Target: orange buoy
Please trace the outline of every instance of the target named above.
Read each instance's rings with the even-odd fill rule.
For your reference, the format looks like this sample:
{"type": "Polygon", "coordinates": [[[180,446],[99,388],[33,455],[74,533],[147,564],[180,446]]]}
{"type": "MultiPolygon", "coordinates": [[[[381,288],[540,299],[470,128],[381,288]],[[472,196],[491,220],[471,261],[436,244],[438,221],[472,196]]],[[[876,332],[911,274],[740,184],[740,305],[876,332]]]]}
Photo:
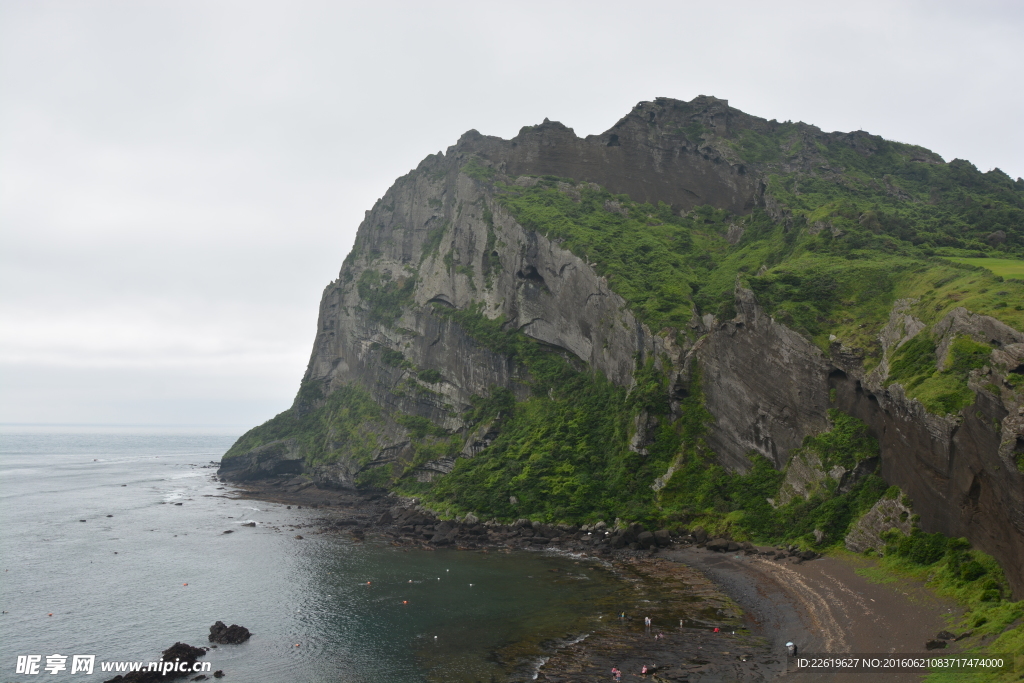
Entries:
{"type": "Polygon", "coordinates": [[[188,583],[184,583],[183,586],[188,586],[188,583]]]}
{"type": "Polygon", "coordinates": [[[53,615],[53,613],[49,613],[48,616],[52,617],[53,615]]]}
{"type": "Polygon", "coordinates": [[[300,647],[300,644],[295,644],[295,647],[300,647]]]}
{"type": "Polygon", "coordinates": [[[403,604],[408,604],[408,601],[404,600],[403,599],[403,604]]]}

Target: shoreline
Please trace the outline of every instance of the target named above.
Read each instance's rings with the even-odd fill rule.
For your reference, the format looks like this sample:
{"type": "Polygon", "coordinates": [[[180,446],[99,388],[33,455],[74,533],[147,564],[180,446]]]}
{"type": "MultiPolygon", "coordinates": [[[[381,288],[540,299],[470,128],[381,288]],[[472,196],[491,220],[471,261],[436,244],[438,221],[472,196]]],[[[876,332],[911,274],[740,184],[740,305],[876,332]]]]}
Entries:
{"type": "MultiPolygon", "coordinates": [[[[770,557],[773,548],[732,545],[733,552],[714,552],[690,537],[676,536],[650,548],[609,548],[607,542],[582,541],[580,530],[539,526],[535,536],[523,525],[485,525],[472,518],[461,523],[443,522],[403,499],[388,494],[322,489],[296,478],[231,484],[233,496],[317,510],[325,515],[309,524],[322,533],[347,533],[362,541],[368,533],[396,546],[431,550],[447,548],[469,551],[559,550],[609,563],[625,580],[634,582],[654,621],[653,629],[644,629],[642,614],[627,615],[558,648],[536,669],[536,681],[566,682],[608,678],[614,665],[629,679],[645,664],[657,666],[657,680],[830,681],[848,680],[845,674],[785,673],[785,643],[792,639],[802,653],[917,653],[963,609],[951,601],[940,599],[919,583],[907,579],[875,584],[856,572],[855,564],[872,565],[868,558],[820,557],[809,561],[793,556],[770,557]]],[[[900,682],[920,681],[925,673],[890,672],[872,680],[900,682]]],[[[961,649],[952,643],[946,654],[961,649]]]]}

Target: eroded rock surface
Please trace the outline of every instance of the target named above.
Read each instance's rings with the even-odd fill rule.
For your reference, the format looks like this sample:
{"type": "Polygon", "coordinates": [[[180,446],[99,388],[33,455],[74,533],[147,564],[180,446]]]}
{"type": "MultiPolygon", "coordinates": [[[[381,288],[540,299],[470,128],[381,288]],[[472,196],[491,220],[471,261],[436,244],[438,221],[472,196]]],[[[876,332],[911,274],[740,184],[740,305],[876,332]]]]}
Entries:
{"type": "Polygon", "coordinates": [[[880,499],[850,530],[845,539],[846,548],[854,552],[862,552],[872,549],[879,552],[883,550],[885,543],[881,538],[882,533],[895,529],[908,536],[912,530],[912,523],[911,518],[914,512],[898,497],[880,499]]]}

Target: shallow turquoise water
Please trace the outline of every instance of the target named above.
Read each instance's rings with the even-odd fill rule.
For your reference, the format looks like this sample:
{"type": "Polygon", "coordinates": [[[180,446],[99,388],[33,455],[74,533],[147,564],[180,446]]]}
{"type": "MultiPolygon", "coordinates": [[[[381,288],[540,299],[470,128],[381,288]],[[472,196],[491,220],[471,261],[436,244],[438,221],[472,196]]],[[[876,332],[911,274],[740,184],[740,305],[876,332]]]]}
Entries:
{"type": "MultiPolygon", "coordinates": [[[[226,435],[105,433],[80,434],[0,433],[0,557],[3,579],[0,589],[0,676],[14,682],[44,679],[14,673],[17,655],[95,654],[98,661],[151,661],[176,640],[202,646],[213,621],[242,624],[255,633],[249,643],[212,650],[206,658],[236,681],[295,683],[301,681],[496,681],[530,678],[538,660],[557,643],[579,636],[630,600],[630,589],[599,564],[553,553],[428,552],[396,548],[382,542],[357,543],[346,536],[311,533],[301,528],[302,541],[288,525],[309,524],[317,512],[230,498],[204,466],[219,458],[235,437],[226,435]],[[257,528],[240,526],[253,520],[257,528]]],[[[114,674],[92,674],[42,674],[49,681],[102,681],[114,674]]]]}

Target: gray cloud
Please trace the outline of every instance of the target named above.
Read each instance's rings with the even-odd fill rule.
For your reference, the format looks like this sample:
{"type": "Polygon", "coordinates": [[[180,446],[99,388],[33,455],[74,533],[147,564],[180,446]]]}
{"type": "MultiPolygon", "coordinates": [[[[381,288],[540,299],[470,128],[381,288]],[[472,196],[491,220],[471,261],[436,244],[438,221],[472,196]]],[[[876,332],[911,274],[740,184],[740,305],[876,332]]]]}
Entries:
{"type": "Polygon", "coordinates": [[[508,3],[170,2],[2,0],[0,9],[0,316],[0,422],[256,423],[287,406],[306,362],[321,290],[336,274],[364,212],[398,176],[469,129],[506,137],[549,116],[584,134],[603,132],[639,100],[713,94],[754,115],[811,122],[827,130],[863,129],[1017,175],[1024,175],[1024,102],[1015,68],[1024,45],[1024,16],[1018,2],[702,3],[520,2],[508,3]]]}

